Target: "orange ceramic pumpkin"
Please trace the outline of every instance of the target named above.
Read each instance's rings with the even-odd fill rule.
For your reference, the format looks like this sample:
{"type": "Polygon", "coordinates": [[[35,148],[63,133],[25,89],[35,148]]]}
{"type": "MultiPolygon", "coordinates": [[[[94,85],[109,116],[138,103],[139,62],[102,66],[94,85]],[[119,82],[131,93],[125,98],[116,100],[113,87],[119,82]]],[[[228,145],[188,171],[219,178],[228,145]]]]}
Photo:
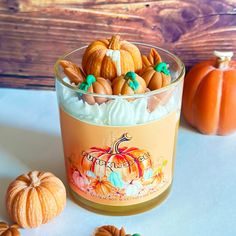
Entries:
{"type": "Polygon", "coordinates": [[[225,135],[231,133],[236,130],[236,62],[230,60],[233,54],[230,52],[218,52],[214,52],[216,59],[211,60],[199,63],[190,70],[185,79],[183,98],[183,106],[182,108],[185,119],[194,127],[204,134],[214,134],[225,135]]]}
{"type": "Polygon", "coordinates": [[[118,77],[113,80],[112,84],[113,94],[116,95],[128,95],[145,93],[146,89],[146,84],[142,77],[139,76],[135,73],[130,71],[124,75],[118,77]]]}
{"type": "Polygon", "coordinates": [[[133,44],[126,41],[120,40],[120,35],[115,35],[110,39],[105,39],[97,40],[91,43],[86,50],[83,56],[82,62],[82,66],[86,74],[92,74],[97,77],[101,77],[112,80],[117,77],[130,71],[139,71],[142,67],[142,61],[140,52],[138,48],[133,44]]]}
{"type": "Polygon", "coordinates": [[[60,64],[62,67],[66,76],[68,77],[71,82],[72,83],[79,84],[83,82],[85,78],[85,76],[82,70],[75,64],[69,61],[65,60],[61,60],[60,63],[60,64]]]}
{"type": "Polygon", "coordinates": [[[8,188],[6,196],[6,200],[8,212],[12,220],[20,226],[24,228],[30,228],[37,227],[42,224],[46,223],[54,217],[61,213],[65,206],[66,202],[66,191],[64,186],[60,179],[48,172],[33,171],[26,174],[22,175],[12,182],[8,188]]]}
{"type": "Polygon", "coordinates": [[[91,147],[88,151],[83,153],[81,160],[81,165],[80,169],[85,173],[88,171],[94,172],[93,173],[98,176],[109,176],[113,172],[117,172],[121,174],[122,179],[126,181],[130,181],[135,178],[139,178],[143,176],[145,170],[151,167],[151,163],[150,154],[145,150],[141,150],[135,147],[119,147],[122,142],[131,140],[131,138],[126,132],[118,139],[113,143],[112,147],[103,148],[97,147],[91,147]]]}
{"type": "MultiPolygon", "coordinates": [[[[101,77],[96,77],[92,75],[88,75],[85,80],[85,81],[80,84],[79,88],[90,93],[94,93],[103,95],[104,94],[111,95],[112,93],[112,89],[110,83],[105,79],[101,77]]],[[[83,94],[82,96],[83,100],[92,105],[96,103],[100,104],[106,102],[107,100],[107,98],[103,98],[98,96],[92,96],[88,94],[83,94]]]]}

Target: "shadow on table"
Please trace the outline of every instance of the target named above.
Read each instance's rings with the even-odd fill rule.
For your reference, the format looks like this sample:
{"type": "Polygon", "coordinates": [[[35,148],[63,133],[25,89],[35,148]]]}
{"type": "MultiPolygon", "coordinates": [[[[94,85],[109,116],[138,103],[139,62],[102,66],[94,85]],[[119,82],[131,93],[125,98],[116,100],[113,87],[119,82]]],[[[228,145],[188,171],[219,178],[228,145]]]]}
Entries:
{"type": "Polygon", "coordinates": [[[29,130],[21,128],[16,127],[4,126],[0,124],[0,148],[1,152],[5,153],[10,160],[6,161],[10,164],[9,168],[12,168],[12,164],[15,164],[15,168],[18,168],[18,165],[27,167],[30,170],[37,170],[50,171],[59,177],[65,179],[64,168],[64,161],[61,137],[54,135],[33,130],[29,130]]]}
{"type": "Polygon", "coordinates": [[[193,128],[193,127],[189,125],[182,115],[181,114],[180,121],[180,127],[183,129],[187,130],[191,132],[197,132],[196,129],[193,128]]]}
{"type": "Polygon", "coordinates": [[[9,217],[8,217],[5,201],[5,194],[7,190],[9,184],[11,183],[12,179],[10,178],[0,178],[0,216],[3,217],[4,222],[5,221],[10,221],[9,217]]]}

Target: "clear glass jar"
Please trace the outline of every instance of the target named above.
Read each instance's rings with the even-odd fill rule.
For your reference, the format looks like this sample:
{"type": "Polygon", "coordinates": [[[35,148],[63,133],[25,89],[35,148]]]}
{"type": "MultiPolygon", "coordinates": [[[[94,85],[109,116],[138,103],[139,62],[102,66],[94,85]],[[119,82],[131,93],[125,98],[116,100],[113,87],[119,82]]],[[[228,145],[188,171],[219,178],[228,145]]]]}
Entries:
{"type": "Polygon", "coordinates": [[[60,114],[61,129],[64,151],[66,169],[68,182],[71,194],[76,202],[87,209],[101,213],[115,215],[128,215],[148,210],[163,201],[169,194],[173,180],[175,157],[175,153],[181,105],[183,81],[185,70],[184,66],[178,57],[163,49],[150,45],[135,42],[142,54],[148,55],[150,48],[155,48],[161,56],[163,61],[169,64],[172,79],[171,84],[163,88],[143,94],[122,96],[116,95],[102,95],[85,92],[70,84],[59,65],[59,60],[64,59],[81,65],[82,56],[86,47],[79,48],[60,58],[55,65],[56,89],[60,114]],[[103,101],[100,105],[96,103],[92,105],[86,103],[84,98],[103,101]]]}

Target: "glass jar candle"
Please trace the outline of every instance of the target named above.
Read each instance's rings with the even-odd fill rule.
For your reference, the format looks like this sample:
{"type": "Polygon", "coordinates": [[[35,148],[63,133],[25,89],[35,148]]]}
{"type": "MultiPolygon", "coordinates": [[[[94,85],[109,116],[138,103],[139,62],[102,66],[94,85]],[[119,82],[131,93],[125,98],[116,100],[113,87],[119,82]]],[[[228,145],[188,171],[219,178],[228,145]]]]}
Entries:
{"type": "Polygon", "coordinates": [[[124,215],[142,212],[155,206],[164,200],[169,194],[173,180],[176,145],[181,105],[183,81],[185,70],[184,66],[180,59],[168,51],[154,46],[140,43],[135,43],[139,48],[142,54],[148,54],[150,48],[156,49],[163,60],[168,64],[171,75],[171,83],[167,86],[144,94],[126,95],[104,95],[91,93],[81,90],[69,82],[59,65],[59,60],[69,60],[81,66],[82,56],[86,47],[79,48],[60,58],[55,65],[56,89],[60,114],[61,132],[62,136],[67,177],[70,191],[75,201],[85,208],[101,213],[116,215],[124,215]],[[87,103],[88,99],[94,101],[94,105],[87,103]]]}

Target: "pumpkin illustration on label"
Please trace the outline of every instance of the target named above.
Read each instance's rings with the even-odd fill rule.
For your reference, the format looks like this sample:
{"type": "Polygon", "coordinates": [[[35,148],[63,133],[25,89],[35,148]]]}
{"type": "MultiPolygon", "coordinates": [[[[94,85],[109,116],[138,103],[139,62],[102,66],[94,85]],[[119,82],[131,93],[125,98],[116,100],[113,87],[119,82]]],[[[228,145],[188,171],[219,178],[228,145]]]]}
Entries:
{"type": "Polygon", "coordinates": [[[106,177],[102,177],[102,178],[95,179],[92,181],[91,186],[94,190],[95,193],[99,195],[105,195],[115,192],[116,188],[109,182],[111,181],[108,181],[106,177]]]}
{"type": "Polygon", "coordinates": [[[118,188],[123,186],[123,181],[131,181],[136,178],[140,178],[143,177],[145,170],[150,169],[152,166],[150,155],[148,151],[140,149],[136,147],[120,147],[121,144],[126,141],[130,141],[132,137],[127,134],[129,133],[125,133],[113,143],[111,147],[102,148],[98,147],[92,147],[88,151],[83,152],[82,157],[80,163],[80,168],[81,172],[85,173],[89,171],[93,172],[95,175],[100,177],[107,176],[111,183],[118,188]]]}

